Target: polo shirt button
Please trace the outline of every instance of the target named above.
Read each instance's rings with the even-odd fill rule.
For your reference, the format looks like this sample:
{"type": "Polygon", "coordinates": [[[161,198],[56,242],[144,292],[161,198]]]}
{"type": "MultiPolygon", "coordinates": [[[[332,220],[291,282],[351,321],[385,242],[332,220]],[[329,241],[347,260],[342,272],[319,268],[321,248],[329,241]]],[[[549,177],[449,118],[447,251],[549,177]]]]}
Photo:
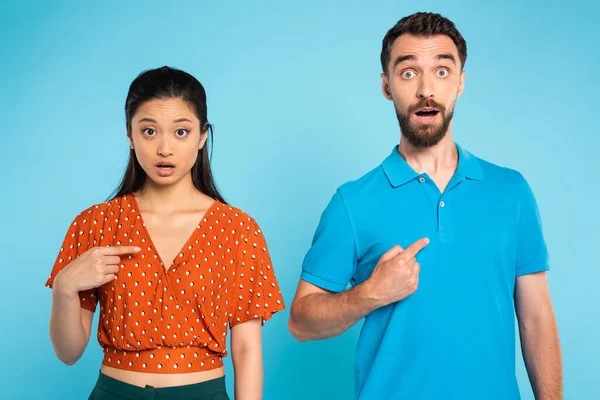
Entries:
{"type": "Polygon", "coordinates": [[[422,183],[426,182],[425,181],[425,178],[423,177],[419,177],[419,181],[422,183]]]}
{"type": "Polygon", "coordinates": [[[442,201],[441,200],[440,205],[441,207],[445,207],[445,203],[442,201]]]}

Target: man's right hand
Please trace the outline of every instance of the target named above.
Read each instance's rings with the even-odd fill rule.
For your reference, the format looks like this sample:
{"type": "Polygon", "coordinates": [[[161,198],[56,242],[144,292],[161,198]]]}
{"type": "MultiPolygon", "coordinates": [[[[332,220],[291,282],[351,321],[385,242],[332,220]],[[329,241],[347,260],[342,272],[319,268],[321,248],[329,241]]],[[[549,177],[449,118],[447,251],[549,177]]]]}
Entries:
{"type": "Polygon", "coordinates": [[[419,281],[420,264],[416,261],[416,255],[429,243],[429,239],[423,238],[413,243],[405,250],[399,246],[395,246],[382,255],[373,271],[371,275],[363,284],[367,296],[376,300],[381,307],[404,299],[412,294],[417,290],[419,281]]]}
{"type": "Polygon", "coordinates": [[[116,246],[112,247],[93,247],[71,262],[60,271],[55,278],[53,286],[55,290],[64,295],[71,296],[77,296],[79,292],[99,287],[108,282],[115,279],[121,259],[119,256],[136,253],[142,250],[138,247],[132,246],[116,246]]]}

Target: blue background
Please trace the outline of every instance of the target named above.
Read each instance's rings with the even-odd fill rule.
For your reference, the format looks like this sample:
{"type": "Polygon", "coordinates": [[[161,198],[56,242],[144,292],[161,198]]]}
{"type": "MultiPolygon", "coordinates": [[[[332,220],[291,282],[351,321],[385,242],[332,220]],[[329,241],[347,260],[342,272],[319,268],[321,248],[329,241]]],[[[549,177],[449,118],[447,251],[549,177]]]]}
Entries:
{"type": "MultiPolygon", "coordinates": [[[[209,120],[216,126],[213,165],[218,184],[229,201],[254,216],[265,232],[284,297],[289,307],[300,272],[300,266],[321,213],[337,186],[366,172],[381,162],[400,138],[392,104],[381,96],[379,56],[382,36],[401,17],[419,10],[439,12],[453,20],[468,42],[466,89],[455,110],[454,137],[467,149],[484,159],[520,170],[529,181],[538,199],[551,256],[550,283],[563,346],[566,399],[600,399],[600,302],[598,257],[600,134],[597,109],[599,54],[598,3],[582,1],[472,1],[254,2],[183,2],[133,1],[81,2],[3,1],[0,6],[1,160],[0,254],[3,277],[1,295],[0,398],[87,398],[96,378],[102,354],[94,338],[82,359],[73,367],[65,367],[54,356],[48,334],[51,292],[43,286],[70,222],[83,209],[107,198],[119,181],[127,156],[123,105],[129,84],[141,70],[168,65],[191,72],[207,87],[209,120]]],[[[287,332],[288,311],[278,314],[264,328],[265,399],[351,399],[353,392],[353,360],[359,325],[334,340],[299,345],[287,332]]],[[[518,349],[518,378],[524,399],[533,399],[518,349]]],[[[234,387],[230,358],[226,360],[229,391],[234,387]]]]}

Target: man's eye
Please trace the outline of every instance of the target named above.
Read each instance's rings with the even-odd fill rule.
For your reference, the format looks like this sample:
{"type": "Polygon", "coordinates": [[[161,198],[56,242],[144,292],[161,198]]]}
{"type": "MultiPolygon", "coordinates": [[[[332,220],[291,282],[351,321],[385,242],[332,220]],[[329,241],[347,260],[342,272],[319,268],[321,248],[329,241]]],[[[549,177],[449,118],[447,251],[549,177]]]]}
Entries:
{"type": "Polygon", "coordinates": [[[403,71],[401,75],[403,79],[409,79],[415,76],[415,73],[413,71],[407,70],[408,71],[403,71]]]}

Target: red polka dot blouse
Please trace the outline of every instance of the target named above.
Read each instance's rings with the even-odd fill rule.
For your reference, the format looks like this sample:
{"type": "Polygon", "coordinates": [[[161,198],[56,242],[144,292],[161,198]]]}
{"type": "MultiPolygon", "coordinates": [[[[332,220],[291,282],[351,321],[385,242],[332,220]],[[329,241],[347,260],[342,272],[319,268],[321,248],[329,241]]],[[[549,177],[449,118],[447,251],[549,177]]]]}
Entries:
{"type": "Polygon", "coordinates": [[[285,308],[272,266],[265,239],[258,225],[251,217],[240,210],[217,201],[210,207],[168,270],[162,264],[145,227],[134,195],[126,195],[87,209],[75,218],[69,229],[46,285],[51,287],[58,272],[85,251],[95,246],[139,246],[143,251],[127,256],[122,256],[120,268],[116,279],[98,288],[79,292],[81,307],[93,311],[100,305],[98,340],[104,351],[103,364],[117,368],[149,373],[179,373],[203,371],[222,366],[222,358],[227,355],[226,338],[228,328],[254,318],[269,319],[276,312],[285,308]]]}

